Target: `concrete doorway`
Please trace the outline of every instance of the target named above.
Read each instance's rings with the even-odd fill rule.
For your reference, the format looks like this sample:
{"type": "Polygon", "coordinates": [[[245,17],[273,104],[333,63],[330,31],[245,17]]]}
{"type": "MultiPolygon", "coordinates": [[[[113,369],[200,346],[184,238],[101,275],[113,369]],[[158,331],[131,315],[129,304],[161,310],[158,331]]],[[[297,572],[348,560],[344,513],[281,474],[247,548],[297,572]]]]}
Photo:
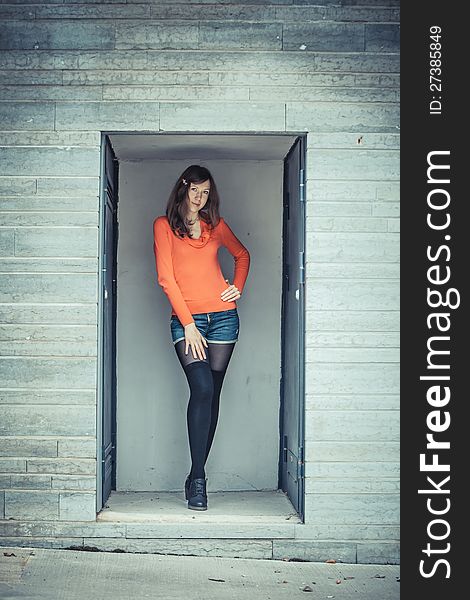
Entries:
{"type": "MultiPolygon", "coordinates": [[[[292,310],[287,310],[287,294],[295,294],[294,311],[303,311],[303,292],[296,288],[297,269],[289,255],[294,257],[299,240],[288,233],[287,221],[296,211],[296,229],[303,230],[302,202],[292,202],[296,187],[303,182],[303,173],[290,173],[287,180],[286,156],[297,152],[290,169],[303,170],[306,138],[298,135],[109,133],[103,136],[104,167],[102,206],[114,204],[113,227],[103,227],[111,240],[102,240],[107,266],[101,280],[108,280],[109,293],[114,295],[114,318],[102,318],[102,369],[115,373],[111,378],[102,377],[101,429],[103,433],[101,474],[100,520],[179,520],[187,511],[182,488],[190,463],[186,429],[187,385],[169,336],[170,305],[157,283],[152,246],[152,225],[155,217],[164,213],[166,202],[173,183],[184,168],[193,162],[210,168],[219,189],[222,215],[251,253],[252,263],[243,298],[239,301],[240,335],[224,384],[218,426],[206,467],[211,517],[225,520],[229,513],[234,520],[303,518],[303,409],[302,396],[303,372],[302,337],[299,325],[292,327],[292,310]],[[291,353],[295,353],[298,368],[285,369],[291,353]],[[295,431],[293,448],[287,430],[295,431]],[[115,260],[108,258],[113,247],[115,260]]],[[[219,253],[223,271],[230,280],[233,272],[231,255],[224,249],[219,253]]]]}

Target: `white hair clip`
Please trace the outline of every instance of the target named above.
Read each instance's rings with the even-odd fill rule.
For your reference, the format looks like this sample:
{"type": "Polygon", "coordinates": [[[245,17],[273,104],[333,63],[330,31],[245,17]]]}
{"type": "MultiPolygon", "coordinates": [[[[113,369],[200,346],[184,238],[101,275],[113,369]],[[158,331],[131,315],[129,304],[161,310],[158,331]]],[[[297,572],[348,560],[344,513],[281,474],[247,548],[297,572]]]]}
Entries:
{"type": "Polygon", "coordinates": [[[183,178],[182,181],[184,185],[187,185],[187,183],[186,179],[183,178]]]}

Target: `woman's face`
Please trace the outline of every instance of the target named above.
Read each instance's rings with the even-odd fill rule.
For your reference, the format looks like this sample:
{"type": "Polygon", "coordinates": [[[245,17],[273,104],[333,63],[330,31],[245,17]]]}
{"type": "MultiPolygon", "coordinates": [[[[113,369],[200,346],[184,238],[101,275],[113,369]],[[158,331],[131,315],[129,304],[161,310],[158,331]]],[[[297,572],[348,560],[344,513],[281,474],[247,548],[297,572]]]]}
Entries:
{"type": "Polygon", "coordinates": [[[186,201],[188,211],[188,215],[194,218],[197,217],[198,212],[206,205],[209,195],[210,183],[209,179],[201,183],[189,183],[186,201]]]}

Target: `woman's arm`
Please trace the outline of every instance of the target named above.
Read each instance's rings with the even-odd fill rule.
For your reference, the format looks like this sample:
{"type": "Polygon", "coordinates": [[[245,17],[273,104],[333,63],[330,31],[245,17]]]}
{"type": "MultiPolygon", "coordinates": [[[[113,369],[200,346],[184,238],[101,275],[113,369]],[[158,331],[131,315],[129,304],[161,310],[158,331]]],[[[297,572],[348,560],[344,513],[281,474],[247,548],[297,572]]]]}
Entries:
{"type": "Polygon", "coordinates": [[[154,222],[154,251],[158,276],[158,282],[162,287],[168,298],[177,316],[184,327],[185,337],[185,353],[186,355],[191,347],[194,358],[206,359],[206,353],[204,347],[208,347],[207,341],[203,337],[197,329],[191,313],[188,308],[174,277],[171,248],[171,238],[172,232],[163,218],[157,218],[154,222]]]}
{"type": "Polygon", "coordinates": [[[221,218],[220,222],[223,245],[227,248],[234,258],[235,264],[233,285],[242,293],[248,275],[250,264],[250,255],[247,249],[235,235],[223,218],[221,218]]]}
{"type": "Polygon", "coordinates": [[[194,322],[192,315],[184,300],[180,289],[176,282],[174,275],[172,259],[170,234],[172,235],[171,229],[168,227],[163,218],[157,218],[154,222],[154,251],[156,262],[156,268],[158,276],[158,282],[163,289],[169,300],[175,312],[183,326],[187,325],[194,322]]]}

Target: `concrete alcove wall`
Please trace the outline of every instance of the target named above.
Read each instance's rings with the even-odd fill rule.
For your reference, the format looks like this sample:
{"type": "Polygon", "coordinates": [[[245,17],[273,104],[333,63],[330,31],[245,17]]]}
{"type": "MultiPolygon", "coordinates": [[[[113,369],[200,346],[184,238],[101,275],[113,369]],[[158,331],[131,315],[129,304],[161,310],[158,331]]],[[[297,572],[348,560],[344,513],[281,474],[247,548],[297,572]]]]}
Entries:
{"type": "MultiPolygon", "coordinates": [[[[213,489],[277,489],[279,441],[280,326],[282,257],[282,193],[283,159],[296,136],[122,135],[109,136],[120,164],[118,216],[119,228],[117,262],[117,490],[178,490],[190,463],[186,418],[188,387],[174,350],[169,333],[170,304],[157,282],[153,249],[153,219],[164,212],[168,197],[175,180],[189,164],[201,164],[212,170],[221,198],[221,214],[251,253],[251,267],[243,297],[238,303],[240,319],[240,336],[224,382],[218,426],[206,469],[213,489]]],[[[234,260],[226,249],[220,249],[219,256],[224,274],[231,280],[234,260]]]]}

